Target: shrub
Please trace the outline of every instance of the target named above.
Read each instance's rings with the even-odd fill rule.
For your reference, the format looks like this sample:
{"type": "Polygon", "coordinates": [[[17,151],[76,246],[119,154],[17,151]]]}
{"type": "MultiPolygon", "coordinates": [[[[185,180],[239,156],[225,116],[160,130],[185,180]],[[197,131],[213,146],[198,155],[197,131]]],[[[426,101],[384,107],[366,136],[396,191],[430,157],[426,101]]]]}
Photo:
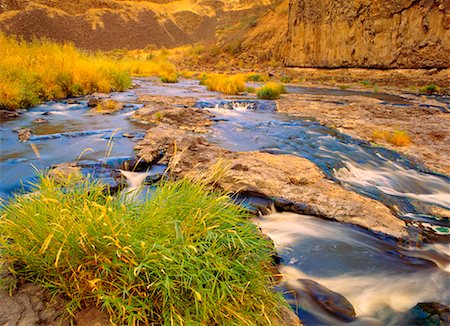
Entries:
{"type": "Polygon", "coordinates": [[[386,140],[390,143],[397,146],[408,146],[411,142],[411,140],[407,132],[406,131],[396,130],[388,136],[386,140]]]}
{"type": "Polygon", "coordinates": [[[178,81],[178,77],[176,73],[172,73],[168,74],[169,73],[164,73],[160,75],[160,78],[161,82],[166,83],[177,83],[178,81]]]}
{"type": "Polygon", "coordinates": [[[291,77],[287,76],[282,76],[280,80],[282,83],[290,83],[292,81],[291,77]]]}
{"type": "Polygon", "coordinates": [[[204,84],[207,86],[208,90],[221,92],[226,94],[235,95],[245,91],[245,80],[246,80],[244,75],[229,75],[213,74],[202,78],[204,84]]]}
{"type": "Polygon", "coordinates": [[[360,84],[367,87],[371,85],[371,82],[368,80],[364,80],[360,82],[360,84]]]}
{"type": "Polygon", "coordinates": [[[348,90],[350,87],[350,85],[339,85],[339,89],[342,90],[348,90]]]}
{"type": "Polygon", "coordinates": [[[255,93],[255,88],[253,87],[246,87],[245,92],[248,93],[255,93]]]}
{"type": "Polygon", "coordinates": [[[121,325],[149,324],[206,325],[256,325],[276,314],[282,298],[272,290],[273,280],[269,269],[272,247],[248,219],[246,212],[221,194],[208,192],[204,185],[183,180],[161,182],[150,199],[140,205],[105,194],[104,187],[92,181],[70,180],[60,183],[45,176],[31,195],[16,197],[1,210],[0,231],[0,244],[2,248],[2,257],[16,278],[30,280],[48,289],[54,294],[64,294],[69,300],[67,310],[72,313],[80,307],[97,304],[110,314],[112,321],[121,325]]]}
{"type": "Polygon", "coordinates": [[[281,94],[286,93],[284,86],[281,84],[273,83],[269,83],[256,90],[256,93],[258,97],[259,98],[268,100],[272,100],[279,99],[281,94]]]}
{"type": "Polygon", "coordinates": [[[173,64],[160,58],[152,60],[140,59],[128,57],[124,51],[115,51],[107,55],[100,52],[93,54],[88,54],[80,51],[70,44],[57,44],[46,40],[29,42],[19,41],[14,37],[9,38],[0,32],[0,107],[13,110],[30,107],[42,101],[99,92],[122,91],[131,87],[131,75],[148,76],[175,73],[175,68],[173,64]]]}
{"type": "Polygon", "coordinates": [[[266,74],[257,74],[254,73],[246,75],[246,79],[247,81],[260,82],[265,82],[269,80],[270,79],[268,75],[266,74]]]}
{"type": "Polygon", "coordinates": [[[383,140],[397,146],[408,146],[411,142],[411,141],[410,137],[406,131],[398,130],[394,130],[393,132],[389,132],[385,130],[377,130],[372,133],[372,139],[377,140],[383,140]]]}
{"type": "Polygon", "coordinates": [[[433,84],[431,84],[420,88],[419,91],[420,94],[426,94],[430,95],[435,93],[439,93],[441,90],[442,89],[438,86],[433,84]]]}

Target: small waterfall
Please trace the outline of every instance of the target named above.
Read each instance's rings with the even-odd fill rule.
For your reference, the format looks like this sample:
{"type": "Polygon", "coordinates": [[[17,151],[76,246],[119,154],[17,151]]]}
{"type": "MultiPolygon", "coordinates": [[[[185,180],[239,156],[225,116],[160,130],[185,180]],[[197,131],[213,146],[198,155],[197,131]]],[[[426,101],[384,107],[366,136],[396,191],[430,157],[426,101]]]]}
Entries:
{"type": "Polygon", "coordinates": [[[127,179],[128,187],[131,188],[136,188],[142,186],[146,179],[151,173],[149,172],[136,172],[126,171],[119,169],[120,173],[127,179]]]}

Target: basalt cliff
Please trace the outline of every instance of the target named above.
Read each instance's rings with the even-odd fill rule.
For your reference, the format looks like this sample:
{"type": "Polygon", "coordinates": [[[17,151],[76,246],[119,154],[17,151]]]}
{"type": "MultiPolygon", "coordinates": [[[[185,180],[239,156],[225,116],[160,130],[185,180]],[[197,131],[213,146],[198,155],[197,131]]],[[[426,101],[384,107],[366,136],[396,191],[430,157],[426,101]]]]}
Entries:
{"type": "Polygon", "coordinates": [[[289,21],[287,35],[285,63],[289,66],[334,68],[339,67],[413,68],[448,68],[450,64],[450,0],[357,0],[353,1],[341,0],[289,0],[289,21]]]}

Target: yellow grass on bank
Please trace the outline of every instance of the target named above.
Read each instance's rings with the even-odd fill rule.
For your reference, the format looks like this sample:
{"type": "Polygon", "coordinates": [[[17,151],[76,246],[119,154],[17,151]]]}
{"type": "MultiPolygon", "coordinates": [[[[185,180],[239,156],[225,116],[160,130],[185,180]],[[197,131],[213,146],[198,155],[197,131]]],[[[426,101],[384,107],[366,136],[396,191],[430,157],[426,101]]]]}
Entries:
{"type": "Polygon", "coordinates": [[[93,54],[82,52],[70,44],[61,45],[47,40],[36,40],[29,43],[12,38],[0,33],[0,109],[15,110],[32,106],[42,101],[82,95],[97,92],[123,91],[131,86],[131,76],[157,76],[165,74],[173,74],[176,70],[174,65],[163,58],[140,59],[125,57],[117,59],[100,52],[93,54]]]}

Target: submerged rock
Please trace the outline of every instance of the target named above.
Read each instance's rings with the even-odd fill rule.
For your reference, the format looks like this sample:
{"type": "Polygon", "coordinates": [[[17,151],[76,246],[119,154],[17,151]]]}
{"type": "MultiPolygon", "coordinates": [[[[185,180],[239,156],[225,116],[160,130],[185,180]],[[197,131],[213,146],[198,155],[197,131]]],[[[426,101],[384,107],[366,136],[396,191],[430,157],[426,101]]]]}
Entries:
{"type": "Polygon", "coordinates": [[[273,198],[276,205],[280,202],[291,202],[295,208],[295,212],[313,215],[346,223],[358,225],[371,230],[400,238],[407,236],[407,230],[404,222],[394,216],[387,207],[378,202],[348,190],[337,184],[327,179],[315,164],[306,159],[291,155],[276,155],[258,152],[232,152],[211,144],[201,137],[192,133],[181,130],[173,126],[162,125],[150,129],[146,136],[136,147],[139,151],[138,156],[148,162],[167,163],[173,175],[184,176],[195,178],[209,179],[218,187],[230,193],[244,192],[258,194],[273,198]],[[213,179],[215,174],[219,175],[218,180],[213,179]]]}
{"type": "Polygon", "coordinates": [[[406,323],[408,325],[415,325],[438,326],[444,326],[450,324],[450,307],[437,303],[432,302],[428,303],[419,303],[409,311],[406,323]]]}

